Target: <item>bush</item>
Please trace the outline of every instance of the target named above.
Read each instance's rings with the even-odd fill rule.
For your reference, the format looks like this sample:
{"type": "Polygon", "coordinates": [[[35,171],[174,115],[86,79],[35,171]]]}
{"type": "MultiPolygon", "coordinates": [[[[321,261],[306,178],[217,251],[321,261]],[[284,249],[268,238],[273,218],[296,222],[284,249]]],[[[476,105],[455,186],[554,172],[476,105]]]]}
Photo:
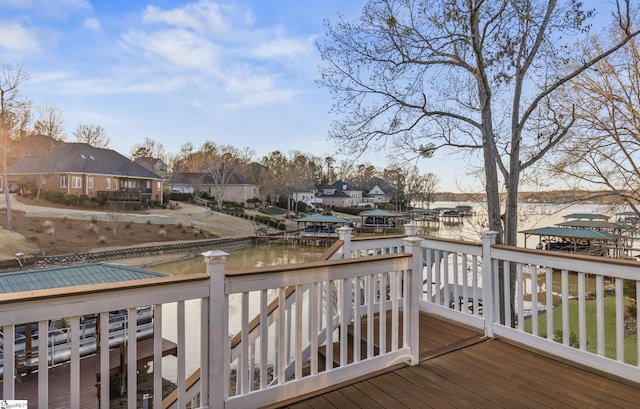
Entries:
{"type": "Polygon", "coordinates": [[[64,194],[63,197],[63,203],[68,206],[78,204],[79,197],[77,196],[79,195],[72,194],[64,194]]]}
{"type": "Polygon", "coordinates": [[[85,194],[82,194],[78,196],[78,204],[83,205],[90,201],[90,200],[89,196],[85,194]]]}

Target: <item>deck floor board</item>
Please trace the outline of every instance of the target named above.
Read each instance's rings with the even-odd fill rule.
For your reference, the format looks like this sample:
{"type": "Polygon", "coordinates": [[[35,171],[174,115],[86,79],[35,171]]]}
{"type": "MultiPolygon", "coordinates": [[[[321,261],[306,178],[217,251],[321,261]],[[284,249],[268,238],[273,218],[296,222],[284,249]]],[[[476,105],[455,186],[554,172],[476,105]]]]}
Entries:
{"type": "Polygon", "coordinates": [[[322,391],[300,398],[300,402],[270,406],[281,408],[299,408],[316,407],[314,401],[341,403],[346,402],[337,399],[338,393],[348,398],[349,408],[412,408],[416,407],[493,408],[624,408],[635,407],[640,401],[640,386],[592,371],[553,357],[500,339],[485,340],[480,331],[427,313],[420,313],[420,350],[421,362],[415,367],[406,366],[353,383],[331,388],[330,395],[324,395],[322,391]],[[306,402],[311,406],[299,406],[306,402]]]}

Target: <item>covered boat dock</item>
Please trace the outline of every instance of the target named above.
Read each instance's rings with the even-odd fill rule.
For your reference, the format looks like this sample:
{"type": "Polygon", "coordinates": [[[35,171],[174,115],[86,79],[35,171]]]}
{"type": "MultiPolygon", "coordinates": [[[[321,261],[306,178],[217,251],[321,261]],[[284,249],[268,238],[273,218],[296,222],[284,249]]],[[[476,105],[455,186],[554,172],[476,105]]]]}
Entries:
{"type": "Polygon", "coordinates": [[[608,256],[619,257],[622,250],[620,245],[621,235],[599,230],[569,227],[543,227],[541,228],[518,231],[525,236],[525,247],[527,247],[528,238],[532,236],[538,236],[539,238],[536,248],[554,251],[558,251],[593,255],[600,256],[608,256]]]}

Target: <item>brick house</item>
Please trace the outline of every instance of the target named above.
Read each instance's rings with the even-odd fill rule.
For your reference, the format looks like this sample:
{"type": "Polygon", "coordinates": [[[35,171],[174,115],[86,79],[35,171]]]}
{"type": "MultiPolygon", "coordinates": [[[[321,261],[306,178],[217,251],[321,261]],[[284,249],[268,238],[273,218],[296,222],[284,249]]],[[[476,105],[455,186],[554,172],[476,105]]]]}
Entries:
{"type": "Polygon", "coordinates": [[[163,200],[163,178],[112,149],[97,148],[85,143],[65,143],[62,147],[41,156],[31,156],[20,159],[7,168],[7,177],[10,190],[15,192],[26,180],[36,185],[40,182],[42,191],[59,192],[66,194],[82,194],[92,197],[103,197],[110,200],[126,200],[146,202],[163,200]]]}
{"type": "Polygon", "coordinates": [[[222,195],[227,200],[242,203],[246,206],[249,199],[260,198],[260,187],[245,177],[237,174],[230,174],[227,181],[223,187],[216,182],[210,173],[175,172],[167,181],[168,186],[170,187],[172,192],[189,193],[193,193],[196,191],[205,192],[210,196],[222,195]]]}

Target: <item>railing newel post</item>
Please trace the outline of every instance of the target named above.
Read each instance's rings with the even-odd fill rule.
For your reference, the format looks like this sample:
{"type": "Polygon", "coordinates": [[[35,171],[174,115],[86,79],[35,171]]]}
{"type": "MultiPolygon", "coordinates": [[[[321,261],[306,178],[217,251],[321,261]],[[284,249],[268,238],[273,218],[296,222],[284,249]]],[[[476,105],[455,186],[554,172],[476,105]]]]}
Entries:
{"type": "Polygon", "coordinates": [[[207,388],[208,402],[202,400],[201,404],[213,409],[223,409],[229,388],[229,362],[228,309],[228,297],[225,290],[225,269],[226,257],[230,254],[219,250],[213,250],[202,254],[205,258],[206,270],[209,276],[209,287],[208,310],[202,307],[202,314],[208,314],[208,327],[209,341],[208,345],[201,348],[208,350],[208,361],[205,356],[201,360],[201,389],[207,388]]]}
{"type": "Polygon", "coordinates": [[[489,230],[482,232],[482,261],[483,315],[485,336],[490,337],[494,337],[494,296],[496,296],[493,291],[494,285],[494,280],[497,280],[497,268],[494,272],[494,265],[491,254],[491,246],[496,243],[497,232],[489,230]]]}
{"type": "Polygon", "coordinates": [[[342,253],[344,258],[351,258],[351,239],[353,230],[354,229],[346,226],[342,226],[337,229],[339,235],[339,239],[343,242],[342,253]]]}
{"type": "MultiPolygon", "coordinates": [[[[411,348],[411,365],[417,365],[419,362],[419,303],[420,293],[422,290],[422,271],[421,248],[422,239],[418,237],[408,237],[403,240],[405,247],[405,251],[412,254],[410,268],[411,272],[408,280],[406,293],[409,298],[409,312],[410,316],[409,321],[409,344],[411,348]]],[[[403,312],[407,315],[407,310],[403,312]]]]}

